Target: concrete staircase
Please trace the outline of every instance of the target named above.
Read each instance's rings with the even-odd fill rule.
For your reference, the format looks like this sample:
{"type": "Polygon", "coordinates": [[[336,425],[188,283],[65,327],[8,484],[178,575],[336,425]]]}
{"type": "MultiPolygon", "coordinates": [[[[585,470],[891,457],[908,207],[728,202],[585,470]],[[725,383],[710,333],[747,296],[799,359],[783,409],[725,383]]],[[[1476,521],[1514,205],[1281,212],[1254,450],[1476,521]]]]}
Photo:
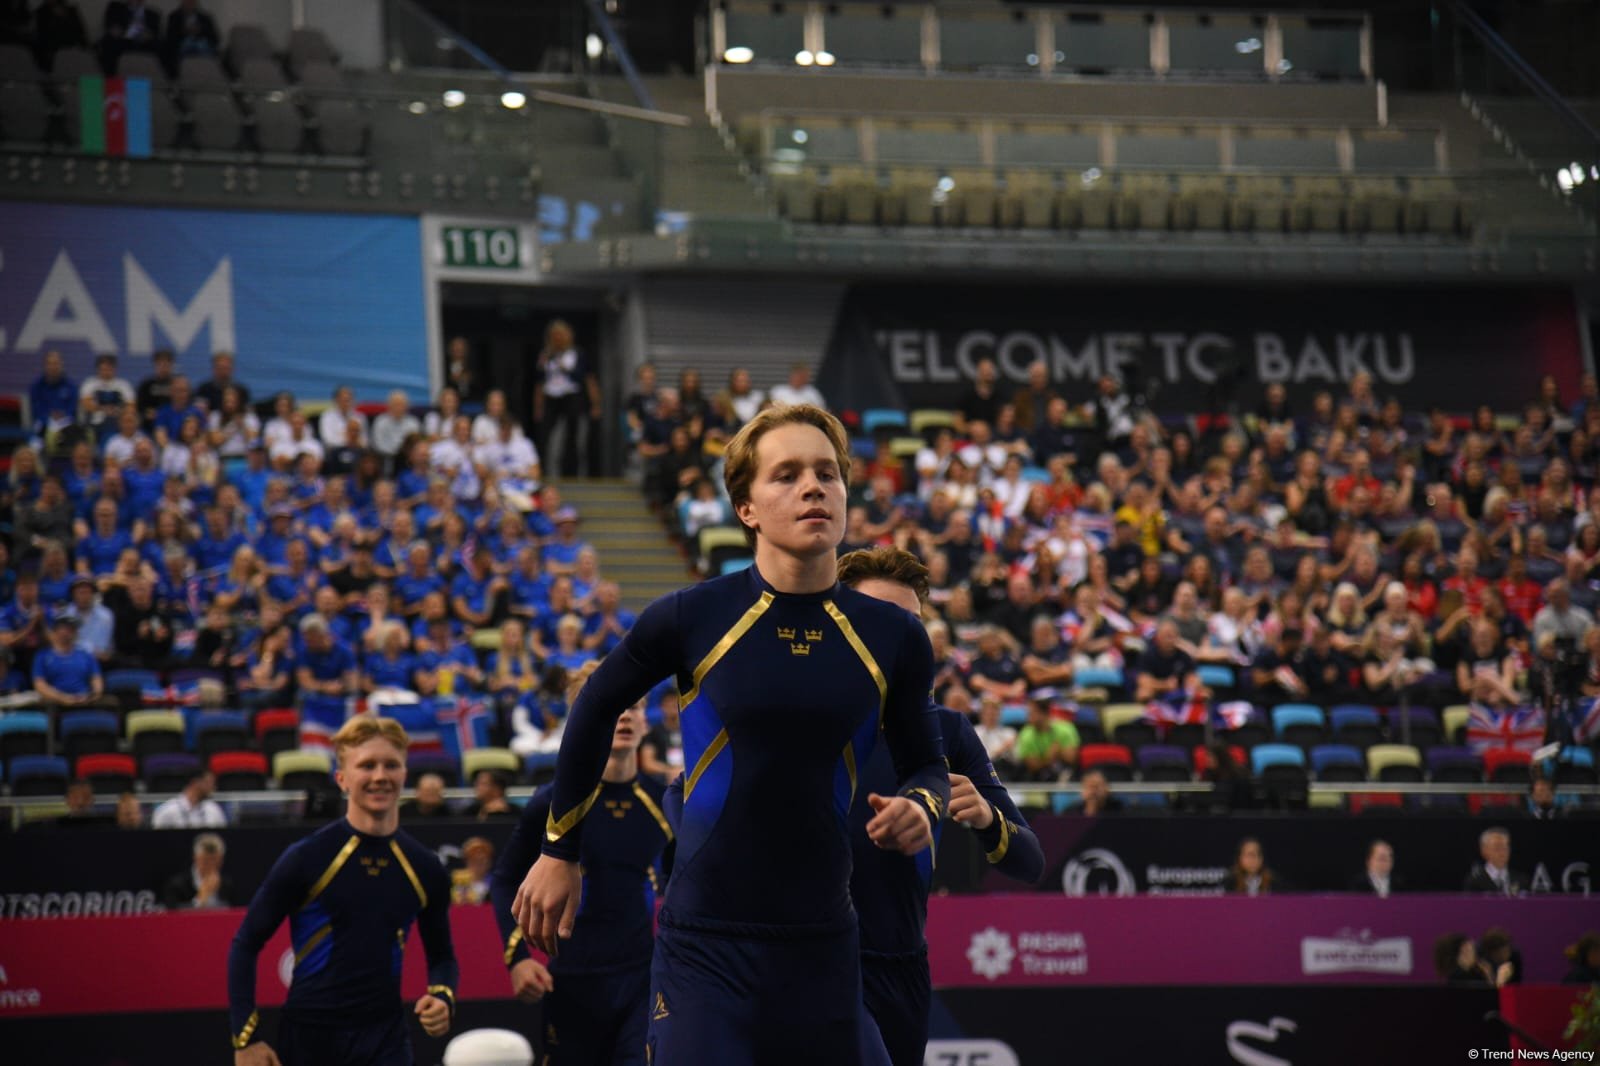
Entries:
{"type": "Polygon", "coordinates": [[[682,554],[667,534],[660,520],[651,512],[637,487],[621,478],[564,479],[559,483],[563,504],[575,507],[581,516],[580,538],[596,547],[603,576],[620,584],[624,606],[637,612],[658,597],[697,580],[682,554]]]}

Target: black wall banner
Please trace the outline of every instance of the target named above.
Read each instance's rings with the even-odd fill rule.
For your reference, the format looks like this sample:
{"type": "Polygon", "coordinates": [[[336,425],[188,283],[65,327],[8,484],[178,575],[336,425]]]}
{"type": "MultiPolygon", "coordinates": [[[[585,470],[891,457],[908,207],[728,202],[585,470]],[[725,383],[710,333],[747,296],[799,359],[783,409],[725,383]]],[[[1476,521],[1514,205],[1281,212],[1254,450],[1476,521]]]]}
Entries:
{"type": "MultiPolygon", "coordinates": [[[[169,878],[190,868],[193,840],[199,830],[121,830],[101,823],[66,829],[41,826],[0,835],[0,920],[124,915],[159,910],[159,892],[169,878]]],[[[242,825],[218,830],[227,846],[223,867],[239,898],[227,901],[234,906],[246,906],[273,864],[290,845],[320,827],[320,821],[298,825],[242,825]]],[[[448,865],[461,865],[460,845],[471,836],[486,837],[499,849],[516,823],[508,819],[486,822],[451,820],[412,820],[404,829],[437,852],[448,865]]]]}
{"type": "MultiPolygon", "coordinates": [[[[1230,817],[1117,815],[1093,819],[1067,815],[1039,815],[1029,819],[1046,852],[1046,872],[1039,889],[1073,894],[1216,893],[1240,839],[1251,835],[1262,842],[1267,862],[1294,891],[1341,891],[1361,869],[1367,843],[1379,837],[1394,845],[1398,870],[1413,892],[1454,892],[1478,854],[1478,836],[1490,820],[1426,815],[1327,817],[1303,815],[1230,817]]],[[[159,891],[167,879],[190,867],[193,831],[129,831],[99,826],[0,834],[0,920],[145,913],[159,908],[159,891]]],[[[1512,832],[1513,867],[1530,875],[1536,892],[1588,894],[1600,876],[1600,819],[1542,821],[1515,819],[1505,823],[1512,832]]],[[[316,828],[305,826],[243,825],[220,830],[228,847],[224,865],[243,907],[284,849],[316,828]]],[[[937,868],[942,891],[1018,891],[1022,886],[992,873],[967,832],[945,832],[937,868]]],[[[416,821],[405,828],[452,865],[460,863],[460,845],[470,836],[482,836],[501,847],[514,822],[416,821]]]]}
{"type": "Polygon", "coordinates": [[[1554,374],[1565,396],[1574,397],[1584,367],[1578,317],[1572,293],[1560,290],[1482,289],[1082,286],[861,284],[851,287],[843,301],[818,379],[836,409],[956,407],[969,388],[977,360],[991,356],[1000,370],[1002,399],[1026,379],[1029,365],[1045,361],[1053,384],[1074,404],[1088,400],[1101,373],[1114,373],[1142,392],[1157,412],[1248,410],[1257,406],[1266,383],[1285,383],[1297,410],[1306,410],[1314,393],[1327,388],[1339,395],[1356,372],[1371,372],[1378,396],[1396,396],[1412,411],[1436,404],[1463,413],[1484,402],[1507,411],[1534,395],[1541,375],[1554,374]]]}
{"type": "MultiPolygon", "coordinates": [[[[1259,839],[1267,862],[1288,889],[1309,892],[1345,891],[1362,870],[1367,847],[1374,839],[1386,840],[1395,848],[1396,870],[1410,892],[1456,892],[1479,854],[1478,837],[1486,827],[1498,823],[1511,831],[1513,868],[1529,875],[1534,892],[1590,895],[1600,877],[1600,821],[1585,819],[1544,821],[1521,818],[1497,823],[1484,819],[1419,815],[1322,818],[1306,815],[1240,817],[1042,816],[1029,820],[1046,853],[1046,873],[1039,888],[1068,895],[1218,894],[1241,839],[1259,839]]],[[[1012,884],[990,872],[981,883],[987,891],[1007,890],[1012,884]]]]}

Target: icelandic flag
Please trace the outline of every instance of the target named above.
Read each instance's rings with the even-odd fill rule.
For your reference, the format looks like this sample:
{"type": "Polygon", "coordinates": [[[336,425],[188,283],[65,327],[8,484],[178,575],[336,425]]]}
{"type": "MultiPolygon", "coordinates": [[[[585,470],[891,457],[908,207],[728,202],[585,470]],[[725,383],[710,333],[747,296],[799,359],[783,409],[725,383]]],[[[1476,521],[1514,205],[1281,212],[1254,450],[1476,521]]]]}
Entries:
{"type": "Polygon", "coordinates": [[[1235,729],[1247,724],[1254,716],[1255,712],[1252,704],[1247,701],[1225,701],[1217,704],[1213,710],[1214,722],[1219,729],[1235,729]]]}
{"type": "Polygon", "coordinates": [[[146,686],[141,689],[141,704],[146,707],[178,708],[199,706],[202,700],[201,693],[201,684],[198,679],[165,686],[146,686]]]}
{"type": "Polygon", "coordinates": [[[375,708],[376,713],[395,719],[405,730],[410,740],[409,751],[414,752],[443,753],[445,748],[434,704],[425,700],[420,702],[390,704],[375,708]]]}
{"type": "Polygon", "coordinates": [[[1163,727],[1184,724],[1205,724],[1208,706],[1204,698],[1179,690],[1150,701],[1146,706],[1144,718],[1163,727]]]}
{"type": "Polygon", "coordinates": [[[1499,709],[1475,703],[1471,706],[1467,729],[1467,737],[1470,748],[1479,752],[1491,749],[1517,750],[1532,753],[1542,744],[1545,733],[1546,719],[1542,709],[1535,707],[1522,707],[1499,709]]]}
{"type": "Polygon", "coordinates": [[[451,698],[435,700],[433,704],[436,727],[444,750],[458,758],[467,750],[488,746],[492,713],[488,700],[480,695],[462,694],[451,698]]]}
{"type": "Polygon", "coordinates": [[[1600,735],[1600,698],[1591,698],[1578,701],[1570,712],[1573,742],[1579,744],[1590,744],[1600,735]]]}
{"type": "Polygon", "coordinates": [[[86,152],[116,157],[147,158],[152,155],[151,82],[144,78],[81,76],[79,82],[81,149],[86,152]]]}

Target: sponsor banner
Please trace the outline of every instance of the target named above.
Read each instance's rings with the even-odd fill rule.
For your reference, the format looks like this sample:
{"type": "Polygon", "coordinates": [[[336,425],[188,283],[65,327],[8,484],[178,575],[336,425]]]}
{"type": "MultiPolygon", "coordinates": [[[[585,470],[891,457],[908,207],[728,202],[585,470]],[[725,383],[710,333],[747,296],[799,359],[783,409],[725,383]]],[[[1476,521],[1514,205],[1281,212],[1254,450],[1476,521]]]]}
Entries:
{"type": "MultiPolygon", "coordinates": [[[[1594,924],[1593,906],[1582,899],[1411,896],[1384,900],[1362,897],[1084,898],[1027,895],[931,898],[928,923],[931,974],[937,988],[1021,988],[1059,986],[1271,984],[1432,984],[1431,951],[1435,938],[1455,930],[1477,934],[1492,926],[1507,927],[1521,950],[1528,982],[1558,982],[1566,966],[1561,950],[1594,924]]],[[[138,1011],[204,1010],[225,1007],[227,951],[244,912],[233,909],[0,923],[0,1017],[138,1011]],[[84,959],[117,960],[117,965],[84,965],[84,959]],[[134,980],[130,966],[159,980],[134,980]]],[[[508,995],[501,943],[489,905],[453,907],[451,917],[463,999],[495,999],[508,995]]],[[[258,998],[263,1007],[283,1004],[292,975],[293,957],[286,925],[277,932],[257,961],[258,998]]],[[[405,959],[403,994],[417,996],[425,985],[424,954],[413,929],[405,959]]]]}
{"type": "MultiPolygon", "coordinates": [[[[1257,838],[1281,890],[1312,892],[1347,891],[1361,874],[1368,845],[1377,838],[1394,847],[1398,882],[1409,891],[1448,892],[1459,890],[1470,866],[1478,860],[1478,836],[1490,822],[1480,818],[1365,815],[1359,818],[1255,817],[1208,818],[1116,816],[1093,819],[1066,815],[1042,815],[1029,820],[1045,851],[1047,872],[1039,888],[1074,896],[1147,894],[1156,895],[1221,895],[1238,843],[1245,837],[1257,838]]],[[[1595,841],[1595,822],[1582,819],[1536,820],[1513,817],[1507,824],[1513,839],[1512,867],[1527,874],[1535,894],[1589,895],[1600,866],[1600,850],[1595,841]]],[[[1011,883],[988,871],[980,881],[989,890],[1006,890],[1011,883]]]]}
{"type": "Polygon", "coordinates": [[[937,987],[992,987],[1290,983],[1331,984],[1368,983],[1425,984],[1437,981],[1431,960],[1437,938],[1457,931],[1477,936],[1490,927],[1506,927],[1521,951],[1528,982],[1558,982],[1569,967],[1562,951],[1594,924],[1594,904],[1579,897],[1398,896],[1384,899],[1368,896],[1089,897],[1074,899],[1031,894],[930,899],[928,934],[931,973],[937,987]]]}
{"type": "Polygon", "coordinates": [[[1434,404],[1465,412],[1486,400],[1505,410],[1534,395],[1541,375],[1555,374],[1564,395],[1575,396],[1584,361],[1573,295],[1566,290],[1219,287],[964,285],[960,286],[864,284],[851,287],[841,306],[818,381],[837,409],[957,407],[971,385],[975,363],[986,355],[997,361],[1002,399],[1026,379],[1029,365],[1043,360],[1056,389],[1076,403],[1087,401],[1100,374],[1115,373],[1146,396],[1155,411],[1176,413],[1254,409],[1267,383],[1284,383],[1297,410],[1306,410],[1316,390],[1338,392],[1360,370],[1372,373],[1379,396],[1395,395],[1412,411],[1434,404]]]}
{"type": "Polygon", "coordinates": [[[40,371],[40,352],[55,348],[66,356],[69,376],[80,381],[91,373],[93,355],[107,351],[125,356],[118,371],[135,384],[149,373],[149,353],[164,347],[177,352],[180,370],[200,383],[209,377],[209,355],[218,349],[237,352],[239,376],[260,400],[286,388],[306,400],[327,400],[337,384],[355,384],[361,400],[380,400],[397,387],[424,401],[428,386],[421,237],[417,218],[376,215],[214,211],[0,202],[0,391],[24,392],[40,371]]]}

